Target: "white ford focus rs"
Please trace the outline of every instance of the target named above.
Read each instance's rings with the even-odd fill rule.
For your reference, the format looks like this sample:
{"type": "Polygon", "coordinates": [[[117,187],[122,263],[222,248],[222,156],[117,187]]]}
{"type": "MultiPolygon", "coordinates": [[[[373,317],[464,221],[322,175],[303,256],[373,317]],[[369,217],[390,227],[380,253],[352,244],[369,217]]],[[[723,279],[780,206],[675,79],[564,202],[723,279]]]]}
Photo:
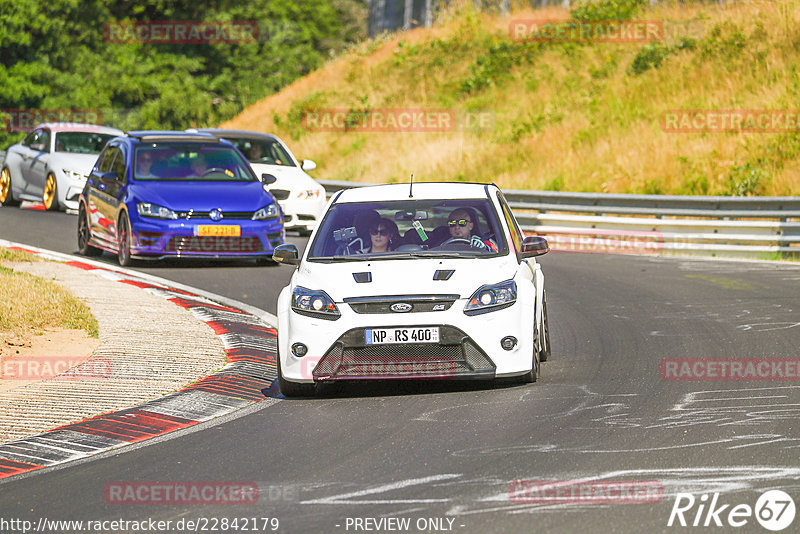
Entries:
{"type": "Polygon", "coordinates": [[[495,185],[455,183],[421,183],[372,186],[345,190],[333,195],[322,221],[312,235],[301,258],[295,245],[280,245],[272,257],[279,263],[298,265],[288,286],[281,291],[278,301],[278,375],[280,390],[286,397],[311,394],[315,384],[340,380],[381,379],[489,379],[514,376],[529,382],[537,380],[540,362],[547,359],[550,348],[543,272],[534,258],[550,250],[542,237],[524,237],[502,193],[495,185]]]}

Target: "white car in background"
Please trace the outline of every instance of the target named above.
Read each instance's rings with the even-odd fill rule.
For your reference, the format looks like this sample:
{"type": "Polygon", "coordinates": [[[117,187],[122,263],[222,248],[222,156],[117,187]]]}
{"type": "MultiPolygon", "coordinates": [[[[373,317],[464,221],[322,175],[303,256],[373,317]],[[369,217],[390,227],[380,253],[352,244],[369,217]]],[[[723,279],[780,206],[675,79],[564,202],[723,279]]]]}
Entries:
{"type": "Polygon", "coordinates": [[[18,205],[22,200],[42,202],[47,210],[78,209],[78,198],[99,155],[108,140],[125,134],[121,130],[88,124],[62,123],[45,123],[39,125],[19,143],[11,146],[8,150],[0,172],[0,203],[5,206],[18,205]]]}
{"type": "Polygon", "coordinates": [[[551,354],[543,271],[534,258],[549,251],[545,238],[524,236],[500,190],[492,184],[422,183],[371,186],[345,190],[335,194],[323,219],[300,259],[296,245],[279,245],[272,254],[275,262],[297,266],[289,284],[278,297],[278,378],[280,390],[287,397],[313,393],[316,384],[338,380],[411,379],[491,379],[514,376],[528,383],[538,380],[539,364],[551,354]]]}
{"type": "Polygon", "coordinates": [[[296,230],[307,236],[316,226],[324,211],[326,203],[325,189],[305,172],[316,168],[316,164],[310,160],[298,161],[287,146],[275,135],[246,131],[222,129],[202,128],[186,130],[208,133],[227,140],[236,146],[248,160],[257,176],[269,174],[275,177],[276,181],[268,187],[270,191],[278,202],[284,214],[284,225],[287,230],[296,230]]]}

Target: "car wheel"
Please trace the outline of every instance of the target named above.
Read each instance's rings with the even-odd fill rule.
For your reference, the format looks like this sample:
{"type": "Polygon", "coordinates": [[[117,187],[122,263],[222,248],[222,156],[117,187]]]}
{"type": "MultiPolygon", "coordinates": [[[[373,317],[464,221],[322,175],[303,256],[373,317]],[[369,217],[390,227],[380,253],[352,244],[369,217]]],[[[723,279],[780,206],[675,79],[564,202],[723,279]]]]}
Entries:
{"type": "Polygon", "coordinates": [[[524,383],[532,383],[537,381],[540,375],[539,340],[538,331],[534,332],[532,363],[532,369],[522,377],[524,383]]]}
{"type": "Polygon", "coordinates": [[[46,210],[51,211],[58,211],[60,207],[57,195],[58,193],[55,175],[51,173],[47,176],[42,197],[42,200],[46,210]]]}
{"type": "Polygon", "coordinates": [[[20,204],[20,202],[14,198],[9,168],[3,168],[0,172],[0,203],[4,206],[16,206],[20,204]]]}
{"type": "Polygon", "coordinates": [[[130,225],[127,215],[124,214],[120,216],[117,229],[118,243],[118,263],[122,266],[130,266],[134,264],[133,260],[131,259],[130,244],[130,225]]]}
{"type": "Polygon", "coordinates": [[[310,396],[314,395],[315,387],[313,384],[299,383],[292,382],[284,379],[282,375],[280,361],[279,361],[277,366],[278,368],[278,382],[280,393],[286,398],[310,396]]]}
{"type": "Polygon", "coordinates": [[[91,231],[88,217],[84,205],[80,205],[78,219],[78,245],[79,253],[85,256],[99,256],[102,252],[102,250],[91,245],[90,246],[91,231]]]}
{"type": "Polygon", "coordinates": [[[543,293],[542,325],[542,346],[539,354],[539,358],[542,363],[548,360],[551,354],[551,349],[549,329],[549,324],[547,310],[546,293],[543,293]]]}

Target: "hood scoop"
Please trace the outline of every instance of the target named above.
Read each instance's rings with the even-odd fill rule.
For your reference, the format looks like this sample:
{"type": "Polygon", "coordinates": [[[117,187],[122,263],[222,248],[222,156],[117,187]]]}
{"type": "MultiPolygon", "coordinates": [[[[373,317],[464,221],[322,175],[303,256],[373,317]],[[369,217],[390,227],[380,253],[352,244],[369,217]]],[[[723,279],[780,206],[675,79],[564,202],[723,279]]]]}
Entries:
{"type": "Polygon", "coordinates": [[[434,280],[442,281],[449,280],[452,275],[454,274],[455,270],[436,270],[434,274],[433,279],[434,280]]]}
{"type": "Polygon", "coordinates": [[[354,280],[358,283],[368,283],[372,282],[372,272],[359,272],[357,273],[353,273],[354,280]]]}

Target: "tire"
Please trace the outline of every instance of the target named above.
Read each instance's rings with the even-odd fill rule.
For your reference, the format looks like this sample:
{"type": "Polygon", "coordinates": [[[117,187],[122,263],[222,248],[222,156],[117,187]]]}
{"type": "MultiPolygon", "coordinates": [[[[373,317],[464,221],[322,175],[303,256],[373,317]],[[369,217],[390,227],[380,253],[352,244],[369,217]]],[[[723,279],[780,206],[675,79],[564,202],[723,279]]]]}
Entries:
{"type": "Polygon", "coordinates": [[[79,208],[78,223],[78,249],[80,254],[86,256],[99,256],[102,252],[102,250],[89,244],[91,237],[91,231],[87,213],[86,212],[85,207],[82,203],[79,208]]]}
{"type": "Polygon", "coordinates": [[[47,176],[42,196],[42,201],[47,211],[60,211],[60,204],[58,198],[58,193],[57,182],[54,174],[50,173],[47,176]]]}
{"type": "Polygon", "coordinates": [[[118,262],[120,266],[127,267],[134,265],[134,261],[131,257],[130,250],[130,224],[127,215],[122,214],[119,219],[117,229],[118,253],[118,262]]]}
{"type": "Polygon", "coordinates": [[[533,383],[537,381],[540,375],[540,366],[538,333],[535,329],[534,334],[532,357],[532,368],[529,372],[522,376],[523,383],[533,383]]]}
{"type": "Polygon", "coordinates": [[[542,325],[542,343],[539,355],[540,362],[544,362],[548,360],[551,354],[551,347],[549,329],[549,323],[547,311],[546,293],[543,293],[542,325]]]}
{"type": "Polygon", "coordinates": [[[10,172],[8,168],[3,168],[0,172],[0,204],[7,207],[20,205],[20,201],[14,198],[10,172]]]}
{"type": "Polygon", "coordinates": [[[280,361],[278,361],[278,382],[280,393],[285,397],[290,398],[311,396],[314,394],[315,388],[314,384],[298,383],[285,380],[282,375],[280,361]]]}

